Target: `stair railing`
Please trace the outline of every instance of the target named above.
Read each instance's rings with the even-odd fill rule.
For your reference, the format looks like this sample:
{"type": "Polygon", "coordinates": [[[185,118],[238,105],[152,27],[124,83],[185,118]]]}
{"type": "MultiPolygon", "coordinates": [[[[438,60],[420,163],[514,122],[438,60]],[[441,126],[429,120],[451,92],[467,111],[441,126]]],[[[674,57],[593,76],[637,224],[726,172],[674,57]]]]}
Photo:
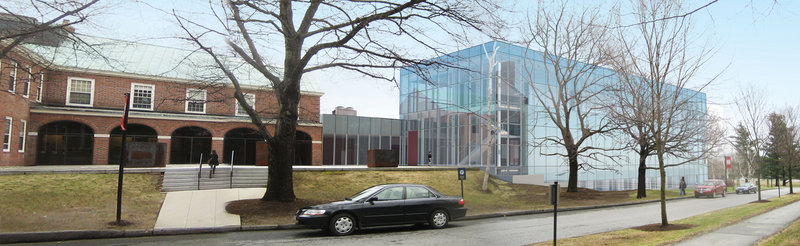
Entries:
{"type": "Polygon", "coordinates": [[[230,177],[229,184],[229,188],[232,188],[232,182],[234,174],[233,172],[234,164],[234,155],[235,151],[232,150],[231,152],[230,169],[230,174],[229,179],[230,177]]]}
{"type": "Polygon", "coordinates": [[[199,167],[198,170],[197,186],[197,190],[200,190],[200,184],[202,172],[203,156],[202,152],[200,155],[199,167]]]}

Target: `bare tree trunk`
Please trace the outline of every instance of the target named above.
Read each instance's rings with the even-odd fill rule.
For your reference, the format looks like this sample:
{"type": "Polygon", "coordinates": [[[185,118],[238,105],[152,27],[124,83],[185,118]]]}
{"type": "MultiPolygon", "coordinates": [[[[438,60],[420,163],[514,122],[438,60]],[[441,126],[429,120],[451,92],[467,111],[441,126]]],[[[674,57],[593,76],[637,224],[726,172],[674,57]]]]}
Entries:
{"type": "Polygon", "coordinates": [[[570,171],[569,172],[569,176],[567,192],[577,192],[578,174],[578,154],[577,147],[571,146],[567,150],[568,154],[569,166],[570,171]]]}
{"type": "Polygon", "coordinates": [[[640,154],[639,159],[638,177],[637,192],[637,199],[645,198],[646,196],[646,162],[647,154],[640,154]]]}
{"type": "Polygon", "coordinates": [[[669,226],[668,222],[666,206],[665,184],[666,182],[666,170],[664,164],[664,153],[659,151],[658,156],[659,163],[660,181],[661,179],[660,186],[660,199],[661,219],[661,223],[662,227],[669,226]]]}

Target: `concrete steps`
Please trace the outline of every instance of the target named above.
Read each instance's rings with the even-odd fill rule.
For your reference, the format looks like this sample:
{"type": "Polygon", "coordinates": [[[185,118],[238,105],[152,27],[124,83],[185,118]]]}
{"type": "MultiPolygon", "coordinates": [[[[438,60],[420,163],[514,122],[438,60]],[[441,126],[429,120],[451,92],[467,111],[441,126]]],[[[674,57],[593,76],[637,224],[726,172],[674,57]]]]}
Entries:
{"type": "Polygon", "coordinates": [[[267,181],[267,167],[241,166],[234,166],[232,172],[230,166],[225,165],[221,165],[216,168],[216,171],[213,177],[209,177],[210,169],[205,165],[200,173],[199,182],[198,181],[198,168],[172,168],[165,170],[164,177],[162,183],[162,191],[168,192],[173,191],[198,190],[220,189],[239,188],[251,188],[266,187],[267,181]]]}

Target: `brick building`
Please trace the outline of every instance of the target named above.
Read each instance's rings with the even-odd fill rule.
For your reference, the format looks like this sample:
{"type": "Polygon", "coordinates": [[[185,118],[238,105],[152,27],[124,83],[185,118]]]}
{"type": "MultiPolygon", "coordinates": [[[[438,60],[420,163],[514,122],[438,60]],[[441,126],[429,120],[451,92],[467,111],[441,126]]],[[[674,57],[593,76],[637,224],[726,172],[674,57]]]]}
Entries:
{"type": "MultiPolygon", "coordinates": [[[[39,39],[32,39],[14,49],[12,53],[0,59],[0,106],[0,130],[4,130],[2,150],[0,154],[0,166],[92,164],[99,165],[119,163],[121,140],[120,120],[125,103],[124,93],[130,93],[130,111],[127,131],[129,143],[163,143],[166,152],[163,160],[167,163],[179,164],[198,163],[202,154],[207,156],[212,149],[218,152],[223,163],[249,164],[265,164],[266,145],[254,132],[255,128],[233,97],[234,89],[213,65],[209,57],[203,52],[77,34],[63,35],[64,30],[56,30],[44,43],[39,39]]],[[[297,133],[296,165],[321,165],[322,142],[319,106],[321,94],[310,77],[304,77],[301,87],[301,95],[297,133]]],[[[247,66],[234,66],[247,97],[266,122],[273,121],[277,110],[276,99],[266,80],[247,66]]]]}

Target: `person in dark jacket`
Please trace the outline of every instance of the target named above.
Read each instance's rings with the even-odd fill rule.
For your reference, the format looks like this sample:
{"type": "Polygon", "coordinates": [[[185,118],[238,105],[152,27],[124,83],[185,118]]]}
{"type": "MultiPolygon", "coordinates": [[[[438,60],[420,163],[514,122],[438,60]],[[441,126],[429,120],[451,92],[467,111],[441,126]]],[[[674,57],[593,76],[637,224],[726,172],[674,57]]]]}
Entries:
{"type": "Polygon", "coordinates": [[[684,178],[685,177],[681,177],[680,184],[679,183],[680,192],[680,196],[685,196],[686,194],[685,190],[687,186],[687,185],[684,178]]]}
{"type": "Polygon", "coordinates": [[[209,157],[208,163],[211,169],[210,173],[209,178],[213,178],[212,177],[215,172],[216,166],[219,165],[218,158],[218,156],[215,150],[212,150],[212,151],[209,157]]]}
{"type": "Polygon", "coordinates": [[[432,162],[432,154],[430,150],[427,155],[428,166],[431,166],[432,162]]]}

